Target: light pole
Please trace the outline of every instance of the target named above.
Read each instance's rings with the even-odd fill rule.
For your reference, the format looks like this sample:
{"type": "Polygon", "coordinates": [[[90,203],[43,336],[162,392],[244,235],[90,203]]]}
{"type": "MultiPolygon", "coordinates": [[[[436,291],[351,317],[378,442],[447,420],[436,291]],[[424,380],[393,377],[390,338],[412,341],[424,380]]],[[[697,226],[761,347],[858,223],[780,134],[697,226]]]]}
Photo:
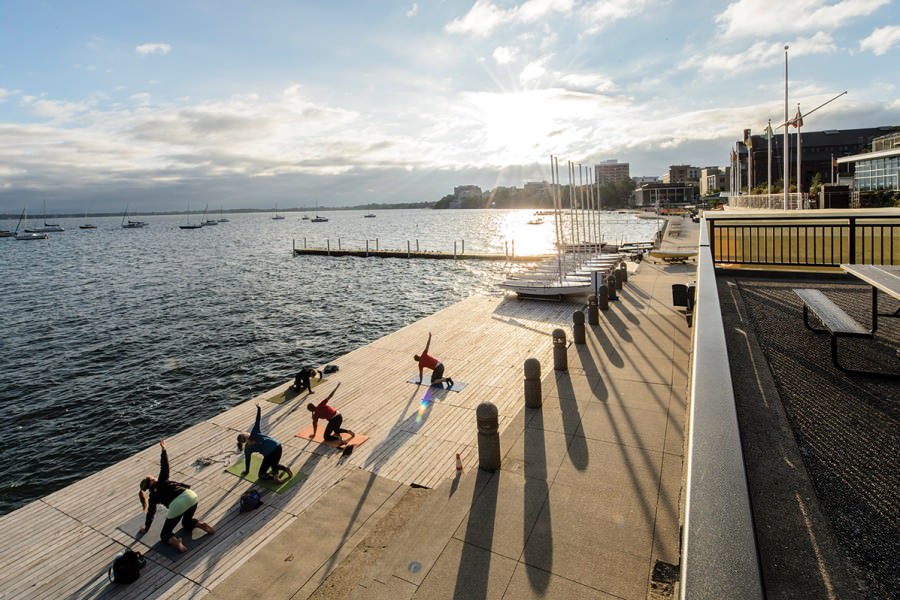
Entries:
{"type": "Polygon", "coordinates": [[[784,210],[789,210],[789,149],[787,123],[789,118],[788,109],[788,52],[789,46],[785,44],[784,49],[784,122],[785,123],[783,136],[784,140],[783,145],[783,177],[784,183],[783,188],[784,210]]]}

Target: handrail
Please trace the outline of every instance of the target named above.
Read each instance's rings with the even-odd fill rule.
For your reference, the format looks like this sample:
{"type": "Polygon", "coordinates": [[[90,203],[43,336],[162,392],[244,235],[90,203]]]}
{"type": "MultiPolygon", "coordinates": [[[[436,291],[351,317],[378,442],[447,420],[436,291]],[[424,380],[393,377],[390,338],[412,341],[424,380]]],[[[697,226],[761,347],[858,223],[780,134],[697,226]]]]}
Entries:
{"type": "Polygon", "coordinates": [[[704,215],[709,224],[709,244],[715,264],[815,267],[837,267],[841,264],[900,264],[900,214],[865,214],[858,211],[838,211],[828,214],[814,214],[788,215],[773,213],[704,215]]]}
{"type": "Polygon", "coordinates": [[[702,222],[698,262],[691,376],[690,430],[688,444],[685,509],[681,550],[680,598],[684,600],[729,598],[734,599],[761,600],[764,595],[749,494],[729,366],[724,327],[719,304],[715,268],[704,221],[702,222]]]}

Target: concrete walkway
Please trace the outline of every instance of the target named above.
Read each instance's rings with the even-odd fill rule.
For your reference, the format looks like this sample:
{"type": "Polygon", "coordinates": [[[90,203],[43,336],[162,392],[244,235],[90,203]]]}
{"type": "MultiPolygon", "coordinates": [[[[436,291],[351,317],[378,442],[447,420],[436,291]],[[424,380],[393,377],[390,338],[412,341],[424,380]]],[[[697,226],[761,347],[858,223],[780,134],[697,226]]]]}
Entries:
{"type": "MultiPolygon", "coordinates": [[[[243,598],[263,592],[266,598],[377,599],[429,598],[545,598],[671,598],[677,573],[691,333],[683,313],[672,305],[672,284],[693,280],[695,266],[643,262],[596,325],[587,327],[585,345],[568,345],[567,370],[554,370],[552,364],[543,365],[541,409],[522,408],[501,434],[502,467],[497,472],[469,470],[429,491],[415,490],[364,471],[343,480],[305,514],[211,593],[216,599],[243,598]]],[[[683,224],[676,245],[696,244],[697,225],[683,224]]]]}

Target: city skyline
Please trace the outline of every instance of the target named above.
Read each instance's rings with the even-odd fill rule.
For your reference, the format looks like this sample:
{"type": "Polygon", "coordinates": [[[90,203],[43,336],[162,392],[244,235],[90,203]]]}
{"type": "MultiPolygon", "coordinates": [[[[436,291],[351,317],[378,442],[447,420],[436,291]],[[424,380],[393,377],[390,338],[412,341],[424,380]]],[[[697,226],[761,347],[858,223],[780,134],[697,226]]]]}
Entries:
{"type": "Polygon", "coordinates": [[[889,0],[804,0],[788,5],[772,0],[739,0],[729,4],[559,0],[348,3],[271,2],[250,7],[240,3],[67,3],[52,1],[5,6],[0,31],[0,213],[11,214],[46,203],[48,213],[117,212],[128,202],[134,211],[179,211],[189,203],[225,209],[436,201],[459,185],[521,186],[523,182],[549,180],[549,155],[587,165],[613,159],[631,164],[631,176],[659,176],[671,165],[726,166],[730,149],[746,127],[759,134],[769,118],[777,126],[784,114],[784,45],[789,45],[789,113],[817,106],[844,90],[849,93],[804,121],[804,130],[850,129],[900,124],[899,77],[894,66],[900,51],[900,10],[889,0]]]}

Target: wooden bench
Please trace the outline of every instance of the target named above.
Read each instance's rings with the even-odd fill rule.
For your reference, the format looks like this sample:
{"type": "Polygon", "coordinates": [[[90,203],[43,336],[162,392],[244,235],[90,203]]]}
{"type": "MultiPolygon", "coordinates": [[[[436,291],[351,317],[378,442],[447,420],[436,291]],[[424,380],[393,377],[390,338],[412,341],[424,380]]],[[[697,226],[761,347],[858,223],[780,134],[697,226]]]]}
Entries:
{"type": "Polygon", "coordinates": [[[831,352],[833,364],[841,371],[850,371],[839,364],[837,353],[837,338],[842,337],[873,338],[873,332],[862,325],[827,297],[822,291],[815,289],[792,289],[803,300],[803,316],[805,326],[812,331],[829,333],[831,337],[831,352]],[[815,328],[810,325],[808,316],[810,311],[814,313],[826,329],[815,328]]]}

